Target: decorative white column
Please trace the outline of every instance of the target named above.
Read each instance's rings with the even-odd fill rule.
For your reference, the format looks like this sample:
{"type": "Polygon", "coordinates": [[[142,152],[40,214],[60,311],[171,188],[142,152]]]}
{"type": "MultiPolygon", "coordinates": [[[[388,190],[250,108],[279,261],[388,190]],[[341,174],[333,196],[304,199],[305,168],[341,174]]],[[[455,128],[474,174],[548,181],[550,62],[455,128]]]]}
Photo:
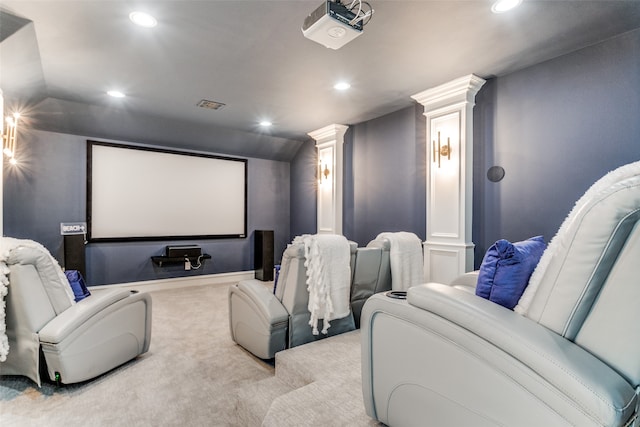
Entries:
{"type": "Polygon", "coordinates": [[[474,260],[472,236],[473,134],[473,108],[475,104],[475,95],[486,81],[472,74],[411,96],[423,106],[427,122],[427,137],[426,233],[427,237],[424,243],[424,269],[426,281],[448,283],[458,276],[473,269],[474,260]]]}
{"type": "Polygon", "coordinates": [[[340,124],[333,124],[307,134],[316,140],[316,146],[318,154],[317,175],[318,182],[317,199],[317,233],[334,234],[342,234],[342,217],[343,211],[342,207],[343,189],[343,154],[344,136],[348,127],[340,124]]]}

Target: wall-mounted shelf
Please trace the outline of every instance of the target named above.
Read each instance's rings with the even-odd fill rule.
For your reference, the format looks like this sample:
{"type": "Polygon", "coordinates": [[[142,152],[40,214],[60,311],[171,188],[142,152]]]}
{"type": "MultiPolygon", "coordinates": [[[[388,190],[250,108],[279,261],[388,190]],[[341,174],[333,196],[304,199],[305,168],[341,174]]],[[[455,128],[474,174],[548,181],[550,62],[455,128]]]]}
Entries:
{"type": "MultiPolygon", "coordinates": [[[[156,264],[161,267],[166,263],[181,263],[185,262],[185,257],[178,257],[156,256],[151,257],[152,262],[156,264]]],[[[198,257],[202,261],[207,259],[211,259],[211,255],[207,254],[202,254],[200,257],[192,256],[194,257],[188,257],[190,262],[194,264],[198,261],[198,257]]]]}

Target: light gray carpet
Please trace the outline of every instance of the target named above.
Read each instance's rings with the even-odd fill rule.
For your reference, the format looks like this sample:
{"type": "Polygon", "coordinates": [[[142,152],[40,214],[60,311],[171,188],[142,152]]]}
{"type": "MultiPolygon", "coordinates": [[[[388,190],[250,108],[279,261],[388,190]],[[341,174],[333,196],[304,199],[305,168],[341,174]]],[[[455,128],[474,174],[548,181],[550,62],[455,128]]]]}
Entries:
{"type": "Polygon", "coordinates": [[[362,395],[360,330],[353,331],[276,353],[276,378],[295,389],[290,392],[276,397],[263,418],[262,426],[267,427],[326,426],[383,426],[366,415],[362,395]]]}
{"type": "Polygon", "coordinates": [[[58,387],[45,383],[41,389],[25,377],[11,376],[0,377],[0,426],[129,426],[240,426],[237,416],[237,391],[247,385],[274,376],[274,367],[254,357],[235,344],[229,335],[227,300],[227,285],[212,285],[153,292],[153,313],[152,336],[150,351],[136,360],[89,382],[58,387]]]}
{"type": "Polygon", "coordinates": [[[153,292],[153,317],[151,347],[148,353],[96,379],[80,384],[57,386],[46,382],[40,389],[27,378],[15,376],[0,376],[0,427],[25,426],[70,427],[79,426],[271,426],[275,427],[322,426],[371,426],[378,425],[364,413],[361,390],[359,330],[280,352],[276,356],[276,367],[251,355],[231,340],[228,323],[228,285],[212,285],[153,292]]]}

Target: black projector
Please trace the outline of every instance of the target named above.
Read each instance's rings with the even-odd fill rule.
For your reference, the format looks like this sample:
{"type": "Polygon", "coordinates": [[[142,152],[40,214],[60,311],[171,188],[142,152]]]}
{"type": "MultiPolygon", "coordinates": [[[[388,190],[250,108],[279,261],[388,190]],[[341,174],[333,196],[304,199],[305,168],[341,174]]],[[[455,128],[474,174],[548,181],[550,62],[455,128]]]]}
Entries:
{"type": "Polygon", "coordinates": [[[196,258],[202,255],[202,251],[200,247],[196,245],[175,245],[173,246],[166,246],[166,256],[172,258],[196,258]]]}

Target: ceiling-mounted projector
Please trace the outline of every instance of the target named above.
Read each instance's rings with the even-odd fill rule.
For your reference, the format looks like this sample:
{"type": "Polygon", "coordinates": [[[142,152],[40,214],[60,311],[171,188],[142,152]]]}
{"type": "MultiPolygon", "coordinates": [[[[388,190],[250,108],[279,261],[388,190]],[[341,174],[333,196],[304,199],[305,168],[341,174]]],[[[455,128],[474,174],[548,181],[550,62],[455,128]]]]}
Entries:
{"type": "Polygon", "coordinates": [[[338,1],[327,0],[305,18],[302,28],[303,35],[307,38],[323,45],[328,48],[334,49],[338,49],[355,38],[362,34],[364,17],[370,17],[373,12],[373,9],[365,15],[359,16],[348,8],[338,1]]]}

